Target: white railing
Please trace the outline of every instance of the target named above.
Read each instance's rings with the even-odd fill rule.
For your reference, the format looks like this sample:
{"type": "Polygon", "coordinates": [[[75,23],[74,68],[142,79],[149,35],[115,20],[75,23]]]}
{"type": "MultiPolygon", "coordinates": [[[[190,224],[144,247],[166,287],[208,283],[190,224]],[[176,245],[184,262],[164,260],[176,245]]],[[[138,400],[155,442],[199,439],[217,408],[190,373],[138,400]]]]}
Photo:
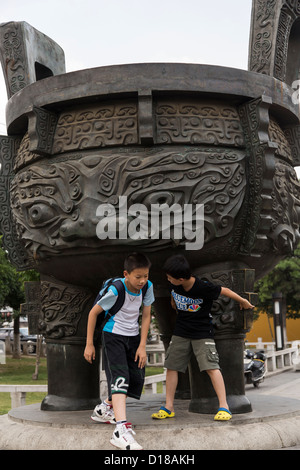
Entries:
{"type": "Polygon", "coordinates": [[[157,343],[159,344],[151,344],[147,345],[146,349],[147,355],[148,360],[147,363],[148,366],[157,367],[161,367],[164,365],[165,357],[165,349],[162,343],[157,343]]]}
{"type": "Polygon", "coordinates": [[[145,376],[144,386],[144,390],[145,394],[157,393],[157,387],[158,383],[162,383],[162,392],[160,393],[165,393],[166,372],[162,373],[164,374],[159,374],[146,377],[145,376]]]}
{"type": "Polygon", "coordinates": [[[11,400],[11,407],[14,408],[26,405],[26,394],[29,392],[43,392],[47,393],[48,387],[47,385],[9,385],[0,384],[0,392],[10,392],[11,400]]]}
{"type": "Polygon", "coordinates": [[[0,340],[0,364],[6,364],[6,350],[5,343],[4,341],[0,340]]]}
{"type": "Polygon", "coordinates": [[[259,341],[255,343],[251,342],[247,342],[245,345],[246,348],[253,347],[257,350],[264,350],[267,357],[266,364],[266,375],[271,375],[291,369],[298,370],[300,369],[300,341],[287,342],[288,347],[282,350],[275,351],[275,342],[263,342],[259,337],[259,341]]]}
{"type": "MultiPolygon", "coordinates": [[[[165,359],[165,349],[162,342],[158,341],[157,343],[151,344],[147,344],[146,350],[147,354],[147,367],[163,367],[165,359]]],[[[162,382],[162,393],[165,393],[166,383],[166,371],[165,373],[149,376],[145,378],[144,387],[144,393],[146,394],[157,393],[157,385],[162,382]]]]}

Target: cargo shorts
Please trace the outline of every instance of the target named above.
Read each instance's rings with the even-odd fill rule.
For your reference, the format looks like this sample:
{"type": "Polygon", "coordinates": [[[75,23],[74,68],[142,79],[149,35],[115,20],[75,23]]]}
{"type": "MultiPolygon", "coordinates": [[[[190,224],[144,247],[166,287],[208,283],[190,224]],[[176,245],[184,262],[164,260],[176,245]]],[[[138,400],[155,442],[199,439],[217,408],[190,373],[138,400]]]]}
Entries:
{"type": "Polygon", "coordinates": [[[200,371],[215,369],[220,369],[219,363],[219,359],[214,340],[210,338],[202,339],[195,339],[185,338],[173,335],[166,353],[164,367],[168,369],[175,370],[179,372],[185,372],[190,361],[193,352],[198,362],[200,371]]]}

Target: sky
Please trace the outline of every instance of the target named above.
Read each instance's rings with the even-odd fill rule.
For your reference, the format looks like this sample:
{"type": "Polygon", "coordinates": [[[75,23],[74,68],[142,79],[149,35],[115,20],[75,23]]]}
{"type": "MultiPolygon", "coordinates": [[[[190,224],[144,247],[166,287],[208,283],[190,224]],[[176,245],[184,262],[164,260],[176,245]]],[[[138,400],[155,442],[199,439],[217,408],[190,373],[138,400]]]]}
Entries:
{"type": "MultiPolygon", "coordinates": [[[[54,40],[64,49],[67,72],[106,65],[148,62],[180,62],[219,65],[247,69],[250,22],[252,0],[92,0],[0,0],[0,22],[25,21],[54,40]]],[[[5,117],[5,109],[7,98],[2,69],[0,73],[0,134],[6,134],[5,117]]]]}

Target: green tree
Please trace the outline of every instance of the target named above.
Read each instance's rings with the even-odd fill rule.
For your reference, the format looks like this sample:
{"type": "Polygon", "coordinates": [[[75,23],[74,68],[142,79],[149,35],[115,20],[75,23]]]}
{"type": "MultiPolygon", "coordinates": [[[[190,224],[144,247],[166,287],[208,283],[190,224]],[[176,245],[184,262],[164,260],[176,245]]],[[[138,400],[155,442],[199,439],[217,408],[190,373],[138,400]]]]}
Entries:
{"type": "Polygon", "coordinates": [[[14,333],[13,354],[13,358],[20,358],[19,322],[20,312],[20,304],[25,302],[24,287],[24,281],[39,280],[39,274],[34,271],[18,272],[9,261],[6,251],[2,247],[2,241],[0,236],[0,307],[9,306],[13,308],[14,312],[13,316],[14,322],[14,333]]]}
{"type": "Polygon", "coordinates": [[[34,281],[39,280],[39,275],[36,271],[32,270],[23,272],[18,272],[10,262],[7,255],[6,251],[2,247],[2,240],[0,235],[0,307],[7,306],[12,307],[15,311],[19,311],[20,304],[24,303],[25,299],[24,294],[24,281],[34,281]]]}
{"type": "Polygon", "coordinates": [[[10,306],[15,310],[19,310],[20,303],[24,302],[24,291],[22,283],[19,274],[16,270],[10,263],[7,256],[6,252],[2,249],[1,238],[0,240],[0,306],[10,306]]]}
{"type": "Polygon", "coordinates": [[[274,269],[267,275],[258,281],[255,289],[259,296],[259,301],[257,308],[269,314],[272,313],[273,306],[272,299],[272,294],[276,292],[280,292],[282,293],[286,303],[286,318],[300,318],[300,245],[299,245],[292,256],[286,258],[278,263],[274,269]]]}

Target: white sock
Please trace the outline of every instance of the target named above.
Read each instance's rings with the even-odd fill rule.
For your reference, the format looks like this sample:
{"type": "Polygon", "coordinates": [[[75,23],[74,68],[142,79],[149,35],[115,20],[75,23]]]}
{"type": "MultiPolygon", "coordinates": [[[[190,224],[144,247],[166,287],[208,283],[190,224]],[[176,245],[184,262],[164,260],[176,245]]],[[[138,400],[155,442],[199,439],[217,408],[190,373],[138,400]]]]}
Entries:
{"type": "Polygon", "coordinates": [[[118,427],[122,426],[122,425],[127,423],[127,420],[121,420],[116,422],[116,426],[118,427]]]}

